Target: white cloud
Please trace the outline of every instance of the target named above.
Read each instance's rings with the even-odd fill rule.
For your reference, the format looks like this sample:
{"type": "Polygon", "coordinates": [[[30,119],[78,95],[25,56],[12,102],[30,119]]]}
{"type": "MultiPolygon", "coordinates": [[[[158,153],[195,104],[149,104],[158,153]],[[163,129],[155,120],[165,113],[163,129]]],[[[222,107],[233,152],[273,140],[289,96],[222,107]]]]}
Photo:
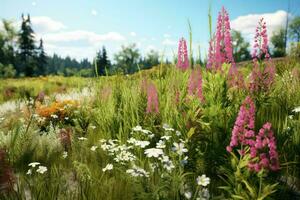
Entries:
{"type": "Polygon", "coordinates": [[[237,18],[231,21],[231,28],[240,31],[248,39],[253,39],[254,33],[259,21],[262,17],[265,19],[267,26],[267,32],[269,37],[271,37],[274,31],[281,27],[285,25],[287,15],[287,11],[279,10],[273,13],[253,14],[246,15],[237,17],[237,18]]]}
{"type": "Polygon", "coordinates": [[[171,36],[172,35],[166,33],[162,36],[164,36],[164,38],[170,38],[171,36]]]}
{"type": "Polygon", "coordinates": [[[98,13],[94,8],[91,12],[91,13],[93,16],[97,16],[98,14],[98,13]]]}
{"type": "Polygon", "coordinates": [[[75,42],[77,41],[86,42],[89,44],[93,44],[98,43],[104,41],[124,41],[125,37],[119,33],[115,32],[109,32],[105,34],[98,34],[94,32],[82,30],[74,30],[76,31],[71,31],[54,33],[44,34],[43,37],[46,41],[53,43],[54,42],[75,42]]]}
{"type": "MultiPolygon", "coordinates": [[[[41,33],[52,32],[59,31],[66,28],[66,27],[62,22],[58,21],[55,20],[49,17],[45,16],[37,16],[35,17],[31,17],[31,21],[33,26],[34,31],[39,32],[37,33],[41,33]]],[[[19,23],[20,25],[20,22],[19,23]]]]}
{"type": "Polygon", "coordinates": [[[57,45],[46,43],[45,44],[45,48],[48,55],[58,54],[58,55],[63,57],[70,56],[71,58],[75,58],[79,60],[83,59],[84,58],[88,58],[91,60],[95,55],[95,51],[96,53],[97,49],[96,47],[84,46],[86,47],[78,46],[67,46],[57,45]]]}
{"type": "Polygon", "coordinates": [[[135,32],[130,32],[130,34],[133,38],[134,37],[137,35],[135,32]]]}
{"type": "Polygon", "coordinates": [[[32,2],[32,6],[36,6],[36,2],[32,2]]]}
{"type": "Polygon", "coordinates": [[[165,38],[167,39],[163,40],[162,44],[165,45],[170,46],[175,45],[178,43],[175,41],[169,39],[169,38],[165,38]]]}

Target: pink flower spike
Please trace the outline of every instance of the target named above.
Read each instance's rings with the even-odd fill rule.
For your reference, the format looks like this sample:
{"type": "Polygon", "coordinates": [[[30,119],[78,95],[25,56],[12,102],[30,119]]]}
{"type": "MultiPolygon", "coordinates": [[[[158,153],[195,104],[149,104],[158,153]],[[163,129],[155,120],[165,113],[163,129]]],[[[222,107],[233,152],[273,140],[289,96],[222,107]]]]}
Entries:
{"type": "Polygon", "coordinates": [[[178,56],[177,67],[180,69],[184,70],[188,69],[189,65],[188,54],[186,40],[183,38],[182,37],[179,41],[178,50],[178,56]]]}
{"type": "Polygon", "coordinates": [[[158,100],[158,95],[155,85],[153,83],[149,83],[151,84],[148,84],[147,93],[147,113],[159,113],[158,100]]]}

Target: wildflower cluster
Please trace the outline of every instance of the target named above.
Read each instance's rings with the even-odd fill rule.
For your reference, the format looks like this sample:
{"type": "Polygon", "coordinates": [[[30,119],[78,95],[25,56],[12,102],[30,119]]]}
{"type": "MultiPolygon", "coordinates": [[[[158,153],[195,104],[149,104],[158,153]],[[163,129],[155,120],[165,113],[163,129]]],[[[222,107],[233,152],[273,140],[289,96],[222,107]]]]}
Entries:
{"type": "Polygon", "coordinates": [[[59,102],[68,101],[70,101],[81,102],[94,100],[93,99],[96,94],[95,91],[89,88],[85,87],[80,91],[74,90],[68,93],[64,93],[56,94],[55,96],[55,100],[59,102]]]}
{"type": "Polygon", "coordinates": [[[242,157],[246,153],[247,149],[250,149],[250,155],[251,159],[248,164],[249,169],[258,172],[262,169],[268,169],[274,171],[279,170],[279,163],[278,154],[276,148],[276,141],[273,133],[271,129],[271,124],[267,122],[259,131],[257,135],[254,130],[255,126],[255,106],[251,98],[247,97],[240,108],[240,110],[233,129],[230,144],[226,149],[230,152],[232,152],[234,148],[240,146],[239,152],[242,157]]]}
{"type": "Polygon", "coordinates": [[[48,121],[59,120],[61,121],[68,120],[68,116],[72,110],[76,109],[78,107],[78,103],[76,101],[70,100],[63,100],[65,101],[60,101],[54,102],[49,105],[37,105],[36,112],[39,117],[43,119],[43,121],[48,121]]]}
{"type": "MultiPolygon", "coordinates": [[[[133,128],[132,127],[131,137],[127,140],[127,144],[121,144],[121,142],[117,140],[100,140],[100,145],[101,149],[107,152],[109,156],[112,156],[112,160],[117,164],[124,167],[128,166],[126,173],[134,177],[149,177],[149,172],[145,171],[148,167],[151,171],[158,170],[163,170],[162,175],[164,172],[169,173],[175,168],[175,162],[180,161],[179,165],[186,164],[188,157],[184,155],[189,151],[185,146],[185,141],[179,138],[182,134],[178,131],[177,131],[165,123],[162,127],[164,131],[164,135],[157,140],[152,132],[148,130],[144,129],[139,125],[133,128]],[[138,167],[136,161],[140,161],[141,158],[148,159],[148,164],[145,169],[138,167]]],[[[113,163],[109,163],[102,171],[113,170],[113,163]]]]}

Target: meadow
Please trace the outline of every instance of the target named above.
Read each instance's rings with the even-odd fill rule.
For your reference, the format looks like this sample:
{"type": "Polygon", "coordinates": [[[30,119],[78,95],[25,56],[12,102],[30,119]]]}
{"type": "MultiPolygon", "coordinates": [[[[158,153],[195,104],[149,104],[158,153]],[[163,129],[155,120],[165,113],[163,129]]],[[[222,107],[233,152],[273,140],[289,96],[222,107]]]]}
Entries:
{"type": "MultiPolygon", "coordinates": [[[[119,75],[90,78],[49,76],[43,77],[0,80],[0,199],[85,199],[91,200],[113,199],[249,199],[300,199],[300,165],[299,161],[300,143],[300,60],[292,57],[286,57],[280,60],[271,60],[264,45],[257,45],[259,50],[252,60],[242,66],[235,65],[229,52],[230,42],[225,34],[221,47],[216,45],[207,66],[190,66],[187,57],[186,42],[182,39],[179,44],[178,63],[161,64],[149,70],[143,70],[131,75],[119,75]]],[[[263,30],[261,36],[265,38],[263,30]]]]}

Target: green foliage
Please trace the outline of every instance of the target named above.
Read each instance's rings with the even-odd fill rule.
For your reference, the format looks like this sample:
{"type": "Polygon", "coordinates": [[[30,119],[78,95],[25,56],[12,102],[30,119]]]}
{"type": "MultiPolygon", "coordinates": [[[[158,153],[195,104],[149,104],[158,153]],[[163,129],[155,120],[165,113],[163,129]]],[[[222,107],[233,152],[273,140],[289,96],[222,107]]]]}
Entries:
{"type": "Polygon", "coordinates": [[[289,28],[289,33],[291,37],[295,40],[297,41],[295,42],[300,42],[300,16],[296,16],[296,18],[295,16],[291,22],[290,21],[289,28]]]}
{"type": "Polygon", "coordinates": [[[291,53],[289,53],[292,58],[300,59],[300,42],[293,42],[292,44],[291,42],[290,52],[291,53]]]}
{"type": "Polygon", "coordinates": [[[122,46],[122,50],[118,53],[115,56],[116,66],[121,69],[124,74],[130,74],[136,71],[137,71],[137,65],[140,55],[139,50],[137,49],[135,44],[132,44],[128,46],[122,46]]]}
{"type": "Polygon", "coordinates": [[[233,50],[233,54],[235,62],[239,62],[252,59],[251,58],[250,52],[249,50],[249,46],[250,46],[249,42],[246,42],[242,36],[241,32],[234,30],[232,30],[232,38],[233,50]]]}
{"type": "Polygon", "coordinates": [[[16,71],[12,65],[10,64],[6,66],[0,63],[0,77],[3,78],[12,78],[16,76],[16,71]]]}
{"type": "Polygon", "coordinates": [[[272,53],[274,57],[282,57],[286,55],[285,50],[285,32],[282,28],[280,29],[272,35],[271,40],[272,45],[274,46],[273,51],[272,53]]]}
{"type": "Polygon", "coordinates": [[[227,185],[218,187],[226,192],[225,196],[227,200],[228,199],[237,199],[250,200],[254,199],[261,200],[269,198],[270,195],[276,192],[276,188],[278,184],[269,184],[268,181],[266,172],[262,170],[256,174],[248,170],[247,166],[250,159],[250,154],[246,154],[246,155],[239,158],[231,152],[231,157],[230,168],[226,168],[225,166],[220,166],[220,177],[227,185]]]}

